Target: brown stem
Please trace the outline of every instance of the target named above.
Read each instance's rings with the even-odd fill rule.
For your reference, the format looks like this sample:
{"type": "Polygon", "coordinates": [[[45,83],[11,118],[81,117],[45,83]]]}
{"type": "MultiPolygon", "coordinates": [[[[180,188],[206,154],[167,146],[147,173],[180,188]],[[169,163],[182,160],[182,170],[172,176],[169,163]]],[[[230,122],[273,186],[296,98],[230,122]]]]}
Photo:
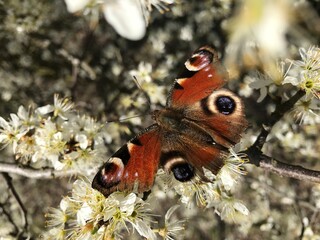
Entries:
{"type": "Polygon", "coordinates": [[[255,142],[252,147],[254,147],[260,150],[261,150],[271,130],[275,123],[276,123],[283,117],[285,113],[292,109],[292,108],[299,99],[305,95],[305,91],[299,90],[299,91],[287,101],[281,104],[277,105],[275,110],[271,115],[269,119],[264,123],[261,131],[255,142]]]}
{"type": "Polygon", "coordinates": [[[308,181],[316,183],[320,183],[320,171],[313,170],[307,169],[301,166],[288,164],[275,159],[265,155],[261,155],[260,158],[260,167],[267,170],[277,174],[281,176],[286,177],[294,178],[299,180],[308,181]]]}
{"type": "Polygon", "coordinates": [[[5,204],[0,203],[0,208],[4,216],[6,216],[7,220],[11,223],[14,229],[10,234],[10,235],[14,236],[18,235],[19,231],[19,229],[17,225],[14,221],[11,215],[6,209],[6,208],[5,204]]]}
{"type": "Polygon", "coordinates": [[[63,170],[59,171],[52,169],[39,169],[39,170],[27,168],[22,168],[16,165],[17,164],[0,163],[0,172],[7,173],[11,173],[19,175],[30,178],[39,179],[51,179],[59,177],[66,177],[79,174],[79,172],[75,170],[63,170]]]}
{"type": "Polygon", "coordinates": [[[25,232],[27,232],[28,226],[27,211],[24,205],[21,200],[21,199],[14,186],[12,183],[12,179],[8,173],[3,172],[2,175],[3,175],[5,180],[7,184],[7,185],[12,193],[12,194],[16,200],[21,210],[24,221],[24,225],[23,230],[20,234],[22,235],[25,232]]]}

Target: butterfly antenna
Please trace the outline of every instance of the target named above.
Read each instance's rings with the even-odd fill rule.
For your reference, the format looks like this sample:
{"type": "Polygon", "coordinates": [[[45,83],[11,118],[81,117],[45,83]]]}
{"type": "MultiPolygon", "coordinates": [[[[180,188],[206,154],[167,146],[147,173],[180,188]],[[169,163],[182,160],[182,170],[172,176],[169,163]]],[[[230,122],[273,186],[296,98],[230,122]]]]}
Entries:
{"type": "MultiPolygon", "coordinates": [[[[151,103],[149,95],[147,93],[142,87],[139,81],[136,76],[133,76],[133,80],[136,85],[141,92],[144,96],[145,98],[149,109],[151,109],[151,103]]],[[[130,116],[128,117],[120,118],[112,120],[108,120],[107,119],[106,124],[114,122],[124,122],[130,119],[132,119],[138,117],[144,116],[146,114],[139,114],[137,115],[130,116]]]]}
{"type": "Polygon", "coordinates": [[[151,103],[149,95],[147,93],[142,87],[139,81],[136,76],[133,76],[133,80],[136,85],[138,88],[143,94],[145,98],[150,109],[151,109],[151,103]]]}
{"type": "Polygon", "coordinates": [[[141,114],[139,115],[135,115],[128,117],[121,118],[113,120],[108,120],[107,119],[106,124],[114,122],[124,122],[126,121],[134,118],[144,116],[141,114]]]}

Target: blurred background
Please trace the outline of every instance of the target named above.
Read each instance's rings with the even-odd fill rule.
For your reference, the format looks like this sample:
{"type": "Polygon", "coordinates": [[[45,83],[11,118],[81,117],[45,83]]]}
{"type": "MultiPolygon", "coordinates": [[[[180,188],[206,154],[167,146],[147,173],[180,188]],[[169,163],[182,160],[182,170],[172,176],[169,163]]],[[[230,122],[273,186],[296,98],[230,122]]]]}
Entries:
{"type": "MultiPolygon", "coordinates": [[[[0,0],[0,117],[9,119],[11,113],[17,113],[19,106],[35,108],[53,103],[54,94],[70,98],[79,114],[89,116],[102,124],[107,121],[116,121],[106,125],[105,130],[108,136],[104,161],[117,149],[151,122],[148,113],[165,105],[167,94],[182,65],[194,50],[204,45],[214,45],[229,73],[230,81],[228,86],[244,99],[250,126],[243,140],[242,149],[253,143],[264,121],[274,109],[276,103],[291,96],[300,87],[292,81],[284,82],[285,77],[298,63],[293,60],[305,60],[301,47],[307,51],[310,47],[319,45],[320,33],[320,2],[316,0],[245,0],[241,1],[223,0],[183,1],[142,0],[138,2],[134,0],[79,1],[75,3],[70,0],[42,1],[0,0]],[[133,80],[134,75],[144,91],[139,89],[133,80]],[[122,123],[116,120],[139,115],[122,123]],[[147,97],[151,103],[149,107],[147,97]]],[[[212,210],[204,210],[195,207],[186,212],[182,211],[177,214],[188,219],[183,239],[320,239],[320,185],[281,177],[248,164],[246,169],[248,173],[243,177],[235,194],[251,212],[245,224],[224,223],[212,210]]],[[[306,113],[300,108],[275,125],[264,148],[265,153],[282,161],[320,171],[319,100],[315,98],[306,99],[306,113]]],[[[75,176],[52,179],[33,179],[15,174],[9,174],[27,212],[29,223],[29,233],[32,239],[37,238],[45,231],[45,214],[48,207],[57,207],[62,197],[69,194],[75,176]]],[[[23,228],[21,210],[1,174],[0,177],[0,239],[16,239],[17,229],[23,228]]],[[[10,148],[1,148],[0,163],[12,163],[28,168],[28,162],[20,162],[10,148]]],[[[163,209],[167,209],[176,202],[176,197],[160,195],[155,212],[161,215],[163,209]]],[[[319,65],[320,53],[314,59],[319,65]]]]}

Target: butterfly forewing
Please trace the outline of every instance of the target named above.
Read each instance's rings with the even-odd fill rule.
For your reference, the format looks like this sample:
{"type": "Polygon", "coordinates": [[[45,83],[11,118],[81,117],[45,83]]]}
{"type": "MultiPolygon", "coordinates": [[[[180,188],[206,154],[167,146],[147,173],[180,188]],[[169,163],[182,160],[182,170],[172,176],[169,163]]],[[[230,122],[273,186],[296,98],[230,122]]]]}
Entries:
{"type": "Polygon", "coordinates": [[[114,191],[132,190],[137,183],[139,193],[149,190],[153,184],[155,175],[158,168],[160,152],[161,146],[160,147],[159,129],[157,125],[152,125],[130,141],[116,152],[100,169],[93,180],[92,187],[98,190],[106,196],[110,195],[114,191]]]}
{"type": "Polygon", "coordinates": [[[176,80],[171,90],[167,100],[167,107],[180,108],[192,104],[208,96],[212,91],[217,89],[223,86],[226,82],[228,75],[225,69],[219,62],[217,58],[217,53],[210,47],[206,46],[201,48],[194,52],[192,56],[186,62],[183,70],[176,80]]]}
{"type": "MultiPolygon", "coordinates": [[[[222,65],[220,65],[215,52],[212,48],[206,46],[201,48],[194,52],[190,59],[186,61],[184,70],[176,80],[169,95],[167,103],[168,107],[171,111],[182,112],[183,118],[191,122],[195,126],[189,126],[189,131],[185,132],[185,125],[181,123],[177,130],[185,137],[181,136],[178,140],[183,141],[180,145],[184,146],[182,150],[184,159],[197,169],[200,174],[203,167],[210,169],[213,173],[217,173],[223,165],[223,160],[228,153],[228,148],[234,145],[240,140],[242,132],[246,129],[247,125],[244,112],[244,107],[241,99],[229,90],[220,88],[228,81],[228,75],[222,65]],[[200,139],[199,136],[205,136],[200,139]]],[[[170,162],[174,162],[169,159],[167,165],[171,166],[170,162]]],[[[183,123],[183,120],[179,122],[183,123]]]]}

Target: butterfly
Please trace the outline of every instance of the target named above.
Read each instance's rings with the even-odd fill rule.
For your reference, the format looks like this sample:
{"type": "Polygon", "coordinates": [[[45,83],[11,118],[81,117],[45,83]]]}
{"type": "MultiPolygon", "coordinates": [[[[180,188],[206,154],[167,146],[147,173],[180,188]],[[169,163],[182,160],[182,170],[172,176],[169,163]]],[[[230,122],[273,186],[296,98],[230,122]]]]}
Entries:
{"type": "Polygon", "coordinates": [[[240,141],[241,135],[247,126],[244,110],[244,105],[241,99],[231,91],[223,88],[228,78],[228,73],[221,64],[214,49],[208,46],[204,46],[195,51],[189,59],[185,62],[183,70],[174,82],[167,99],[166,108],[152,112],[152,117],[155,123],[144,130],[113,154],[99,170],[92,182],[92,187],[107,197],[115,191],[129,191],[134,189],[135,184],[138,184],[138,192],[148,191],[153,185],[158,168],[162,168],[167,172],[172,172],[175,178],[180,182],[190,181],[196,174],[205,180],[203,168],[209,169],[216,175],[224,164],[224,160],[229,153],[228,149],[240,141]]]}

